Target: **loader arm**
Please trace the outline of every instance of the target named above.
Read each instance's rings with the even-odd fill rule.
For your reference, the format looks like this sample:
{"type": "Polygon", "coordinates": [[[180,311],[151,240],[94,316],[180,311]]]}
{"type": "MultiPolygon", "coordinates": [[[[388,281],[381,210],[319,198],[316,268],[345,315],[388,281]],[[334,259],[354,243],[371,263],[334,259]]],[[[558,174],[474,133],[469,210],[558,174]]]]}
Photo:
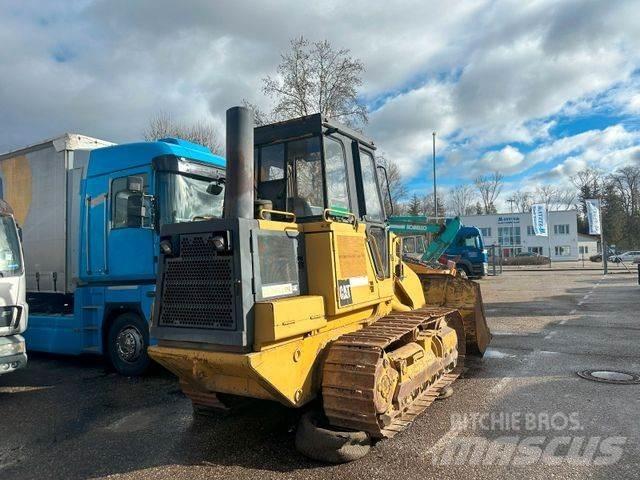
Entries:
{"type": "Polygon", "coordinates": [[[433,223],[429,223],[426,217],[418,216],[390,216],[389,221],[390,230],[398,235],[420,234],[430,233],[434,235],[420,260],[426,263],[430,263],[438,260],[454,240],[461,227],[461,222],[458,216],[443,224],[433,223]]]}

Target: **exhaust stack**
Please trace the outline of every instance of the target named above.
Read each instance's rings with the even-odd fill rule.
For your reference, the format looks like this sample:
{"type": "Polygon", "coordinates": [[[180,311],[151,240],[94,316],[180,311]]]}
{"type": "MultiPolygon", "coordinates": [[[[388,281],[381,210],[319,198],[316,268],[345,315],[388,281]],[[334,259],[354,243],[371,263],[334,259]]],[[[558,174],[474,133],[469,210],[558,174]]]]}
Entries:
{"type": "Polygon", "coordinates": [[[241,218],[254,219],[254,136],[253,113],[249,108],[235,106],[226,111],[226,174],[223,217],[228,219],[235,218],[241,218]]]}

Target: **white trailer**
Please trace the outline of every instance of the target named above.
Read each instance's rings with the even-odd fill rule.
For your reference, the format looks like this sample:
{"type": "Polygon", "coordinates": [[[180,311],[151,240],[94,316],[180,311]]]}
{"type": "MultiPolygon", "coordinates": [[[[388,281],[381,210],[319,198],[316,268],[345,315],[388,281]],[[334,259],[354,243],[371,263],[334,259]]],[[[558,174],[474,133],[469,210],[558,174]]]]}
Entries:
{"type": "Polygon", "coordinates": [[[92,149],[113,145],[113,143],[79,134],[67,133],[58,137],[0,155],[0,197],[12,206],[16,221],[22,230],[22,242],[25,253],[26,286],[28,292],[64,294],[72,293],[75,288],[75,278],[77,274],[80,185],[92,149]]]}

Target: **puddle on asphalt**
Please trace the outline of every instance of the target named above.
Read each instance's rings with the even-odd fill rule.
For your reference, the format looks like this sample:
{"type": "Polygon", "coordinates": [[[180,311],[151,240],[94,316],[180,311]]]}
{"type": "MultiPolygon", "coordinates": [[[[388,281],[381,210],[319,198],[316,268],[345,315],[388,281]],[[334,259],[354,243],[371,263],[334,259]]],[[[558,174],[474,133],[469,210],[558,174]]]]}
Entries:
{"type": "Polygon", "coordinates": [[[105,429],[112,432],[123,433],[128,433],[155,428],[160,424],[166,429],[174,431],[181,431],[186,429],[192,420],[191,415],[170,415],[168,418],[166,412],[156,407],[151,409],[145,409],[130,413],[110,423],[105,429]]]}
{"type": "Polygon", "coordinates": [[[514,354],[509,354],[493,348],[487,348],[487,349],[484,354],[484,358],[514,358],[517,356],[514,354]]]}

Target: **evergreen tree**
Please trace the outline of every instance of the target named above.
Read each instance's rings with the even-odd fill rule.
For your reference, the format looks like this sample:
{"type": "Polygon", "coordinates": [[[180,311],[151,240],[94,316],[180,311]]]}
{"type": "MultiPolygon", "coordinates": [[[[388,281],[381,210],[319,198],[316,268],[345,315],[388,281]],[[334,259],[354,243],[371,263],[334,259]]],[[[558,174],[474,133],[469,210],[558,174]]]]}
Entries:
{"type": "Polygon", "coordinates": [[[418,195],[414,193],[411,198],[408,205],[407,214],[411,216],[418,216],[423,214],[423,207],[422,202],[418,196],[418,195]]]}

